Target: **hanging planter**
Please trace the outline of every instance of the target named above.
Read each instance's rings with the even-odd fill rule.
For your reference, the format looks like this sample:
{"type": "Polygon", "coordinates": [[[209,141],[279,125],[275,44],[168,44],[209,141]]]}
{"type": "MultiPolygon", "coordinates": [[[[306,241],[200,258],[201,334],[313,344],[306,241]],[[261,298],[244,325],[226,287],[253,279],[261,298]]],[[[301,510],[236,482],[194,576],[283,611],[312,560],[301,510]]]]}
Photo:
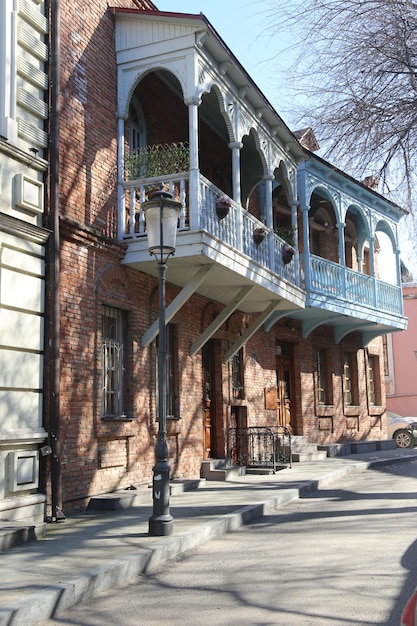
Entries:
{"type": "Polygon", "coordinates": [[[295,252],[294,248],[288,244],[284,244],[283,248],[282,249],[282,258],[284,265],[285,265],[289,264],[292,260],[294,256],[295,252]]]}
{"type": "Polygon", "coordinates": [[[229,197],[225,196],[222,196],[217,198],[216,205],[216,213],[219,220],[223,219],[228,215],[231,205],[231,201],[229,197]]]}
{"type": "Polygon", "coordinates": [[[254,229],[253,234],[253,239],[256,246],[259,246],[265,238],[266,234],[266,232],[265,228],[259,227],[258,227],[254,229]]]}

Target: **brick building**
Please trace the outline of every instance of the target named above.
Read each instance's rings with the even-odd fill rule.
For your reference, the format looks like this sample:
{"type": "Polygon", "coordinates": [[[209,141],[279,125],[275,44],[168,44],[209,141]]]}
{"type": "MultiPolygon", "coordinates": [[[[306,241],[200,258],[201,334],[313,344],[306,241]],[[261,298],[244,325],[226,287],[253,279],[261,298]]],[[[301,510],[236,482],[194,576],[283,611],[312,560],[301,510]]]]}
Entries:
{"type": "Polygon", "coordinates": [[[308,151],[313,145],[309,131],[293,135],[204,16],[158,12],[150,1],[62,1],[59,20],[52,14],[51,40],[60,40],[59,93],[55,94],[59,141],[57,204],[53,203],[54,180],[51,175],[47,220],[58,249],[52,250],[48,267],[52,270],[59,260],[59,279],[49,282],[48,297],[44,424],[52,454],[42,460],[41,473],[47,490],[49,516],[84,508],[93,495],[150,482],[154,463],[157,417],[158,266],[148,251],[143,205],[153,190],[164,188],[181,204],[175,256],[169,258],[167,274],[167,434],[171,475],[177,478],[199,478],[205,459],[236,459],[230,445],[236,429],[288,427],[294,437],[305,436],[313,444],[386,438],[381,334],[404,328],[400,283],[389,285],[378,278],[376,235],[382,229],[397,251],[397,224],[402,214],[396,206],[308,151]],[[224,217],[216,214],[216,200],[223,195],[230,199],[224,217]]]}

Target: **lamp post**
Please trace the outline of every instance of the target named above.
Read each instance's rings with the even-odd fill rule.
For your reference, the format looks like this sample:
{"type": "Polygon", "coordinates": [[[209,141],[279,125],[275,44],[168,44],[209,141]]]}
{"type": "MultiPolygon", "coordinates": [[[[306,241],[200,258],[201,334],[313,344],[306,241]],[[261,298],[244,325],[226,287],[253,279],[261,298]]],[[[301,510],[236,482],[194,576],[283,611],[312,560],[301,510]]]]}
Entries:
{"type": "Polygon", "coordinates": [[[155,256],[159,267],[159,329],[158,352],[158,431],[155,455],[155,464],[153,468],[153,512],[149,520],[149,534],[153,536],[166,536],[171,534],[173,529],[173,518],[170,513],[169,506],[170,487],[169,480],[170,466],[168,460],[168,451],[166,434],[166,378],[167,374],[166,365],[166,333],[165,310],[165,290],[167,262],[168,257],[175,253],[175,242],[178,219],[182,203],[174,201],[169,193],[161,191],[152,194],[143,206],[148,237],[148,246],[150,254],[155,256]]]}

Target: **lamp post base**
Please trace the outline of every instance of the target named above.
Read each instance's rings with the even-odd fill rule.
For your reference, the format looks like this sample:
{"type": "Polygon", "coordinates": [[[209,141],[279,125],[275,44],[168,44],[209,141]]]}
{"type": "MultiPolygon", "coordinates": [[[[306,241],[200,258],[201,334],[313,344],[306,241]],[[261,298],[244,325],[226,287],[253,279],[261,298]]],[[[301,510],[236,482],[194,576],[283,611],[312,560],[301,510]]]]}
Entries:
{"type": "Polygon", "coordinates": [[[162,515],[154,517],[152,516],[149,520],[149,535],[154,536],[168,536],[172,534],[174,525],[174,520],[172,516],[168,514],[169,515],[162,515]]]}

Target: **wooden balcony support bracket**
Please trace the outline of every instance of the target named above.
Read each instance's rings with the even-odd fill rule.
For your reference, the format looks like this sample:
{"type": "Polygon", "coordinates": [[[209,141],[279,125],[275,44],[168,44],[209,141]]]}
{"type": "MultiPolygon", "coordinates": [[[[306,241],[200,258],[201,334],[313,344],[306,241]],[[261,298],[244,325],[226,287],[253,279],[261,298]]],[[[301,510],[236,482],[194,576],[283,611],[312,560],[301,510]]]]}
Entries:
{"type": "MultiPolygon", "coordinates": [[[[392,329],[386,330],[378,329],[380,330],[376,330],[372,331],[372,330],[362,332],[362,347],[364,348],[374,339],[384,334],[392,332],[392,329]]],[[[397,329],[395,330],[399,330],[401,329],[397,329]]]]}
{"type": "Polygon", "coordinates": [[[265,321],[263,329],[265,333],[269,333],[273,326],[273,325],[281,319],[288,316],[292,313],[294,313],[294,309],[289,309],[285,310],[282,310],[276,311],[265,321]]]}
{"type": "Polygon", "coordinates": [[[302,336],[304,340],[317,328],[323,325],[328,325],[335,321],[340,320],[341,315],[335,315],[327,318],[323,317],[307,320],[302,320],[302,336]]]}
{"type": "MultiPolygon", "coordinates": [[[[214,265],[207,264],[202,266],[188,283],[167,307],[165,315],[166,323],[168,323],[194,293],[205,279],[209,272],[213,269],[214,265]]],[[[141,340],[141,347],[147,347],[155,338],[159,331],[159,318],[154,321],[154,322],[144,334],[141,340]]]]}
{"type": "Polygon", "coordinates": [[[197,341],[194,342],[190,350],[190,355],[194,356],[205,344],[238,307],[247,296],[253,288],[253,286],[244,286],[236,296],[213,321],[202,334],[197,341]]]}
{"type": "MultiPolygon", "coordinates": [[[[339,344],[345,336],[352,332],[357,331],[363,330],[367,326],[375,326],[375,322],[359,321],[361,322],[355,323],[347,324],[334,328],[334,336],[335,344],[339,344]]],[[[377,336],[384,333],[380,330],[374,335],[377,336]]],[[[374,334],[371,330],[370,333],[372,335],[374,334]]],[[[362,336],[363,339],[363,333],[362,336]]]]}
{"type": "Polygon", "coordinates": [[[277,309],[281,302],[281,300],[276,300],[271,302],[267,307],[256,319],[248,328],[237,340],[225,354],[223,360],[224,363],[227,363],[240,349],[257,331],[264,323],[268,319],[275,309],[277,309]]]}

